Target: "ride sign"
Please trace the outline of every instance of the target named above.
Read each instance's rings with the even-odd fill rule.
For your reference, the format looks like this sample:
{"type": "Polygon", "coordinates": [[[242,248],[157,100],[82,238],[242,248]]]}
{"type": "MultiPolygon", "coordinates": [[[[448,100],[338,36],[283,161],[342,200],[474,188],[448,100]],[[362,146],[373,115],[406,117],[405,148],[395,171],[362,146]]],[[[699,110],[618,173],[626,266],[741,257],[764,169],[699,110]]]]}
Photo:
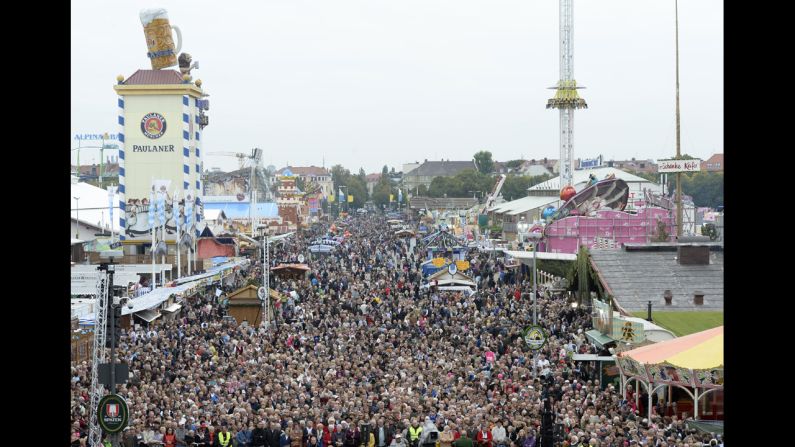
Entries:
{"type": "Polygon", "coordinates": [[[104,431],[111,434],[121,432],[127,426],[129,413],[127,403],[121,396],[114,394],[110,394],[103,397],[99,402],[97,411],[99,424],[104,431]]]}
{"type": "Polygon", "coordinates": [[[535,326],[530,326],[525,329],[524,339],[530,349],[535,351],[540,349],[546,344],[547,338],[546,333],[542,327],[537,325],[535,326]]]}

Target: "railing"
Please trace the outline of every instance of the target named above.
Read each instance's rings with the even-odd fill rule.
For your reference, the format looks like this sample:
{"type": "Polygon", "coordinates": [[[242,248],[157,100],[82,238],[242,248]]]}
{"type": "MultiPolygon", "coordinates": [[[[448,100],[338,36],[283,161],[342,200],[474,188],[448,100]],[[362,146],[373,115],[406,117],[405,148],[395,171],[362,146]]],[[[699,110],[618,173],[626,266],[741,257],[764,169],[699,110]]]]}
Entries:
{"type": "Polygon", "coordinates": [[[551,286],[563,279],[547,272],[541,270],[537,270],[538,284],[544,286],[551,286]]]}

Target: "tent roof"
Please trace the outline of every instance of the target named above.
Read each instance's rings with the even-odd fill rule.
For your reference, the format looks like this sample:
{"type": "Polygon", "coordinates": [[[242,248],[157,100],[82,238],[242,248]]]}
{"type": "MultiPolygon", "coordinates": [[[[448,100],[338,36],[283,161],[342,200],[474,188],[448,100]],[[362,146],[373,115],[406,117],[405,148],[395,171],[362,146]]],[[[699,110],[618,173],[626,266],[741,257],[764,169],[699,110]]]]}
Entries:
{"type": "Polygon", "coordinates": [[[715,328],[667,341],[645,346],[618,354],[623,357],[629,357],[642,364],[653,364],[668,363],[680,367],[690,369],[706,369],[722,367],[724,362],[723,355],[723,325],[715,328]]]}

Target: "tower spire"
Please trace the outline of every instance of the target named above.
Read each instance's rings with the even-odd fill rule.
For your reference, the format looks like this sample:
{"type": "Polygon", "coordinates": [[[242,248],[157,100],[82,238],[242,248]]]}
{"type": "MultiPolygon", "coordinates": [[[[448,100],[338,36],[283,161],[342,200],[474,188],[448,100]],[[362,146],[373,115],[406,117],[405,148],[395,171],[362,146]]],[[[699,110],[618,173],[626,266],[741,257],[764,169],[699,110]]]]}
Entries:
{"type": "Polygon", "coordinates": [[[574,109],[587,108],[587,104],[584,99],[579,97],[577,89],[585,88],[576,84],[573,73],[573,0],[560,0],[560,79],[555,87],[549,88],[556,90],[554,97],[548,100],[546,108],[560,109],[560,188],[571,185],[573,180],[573,131],[574,109]]]}

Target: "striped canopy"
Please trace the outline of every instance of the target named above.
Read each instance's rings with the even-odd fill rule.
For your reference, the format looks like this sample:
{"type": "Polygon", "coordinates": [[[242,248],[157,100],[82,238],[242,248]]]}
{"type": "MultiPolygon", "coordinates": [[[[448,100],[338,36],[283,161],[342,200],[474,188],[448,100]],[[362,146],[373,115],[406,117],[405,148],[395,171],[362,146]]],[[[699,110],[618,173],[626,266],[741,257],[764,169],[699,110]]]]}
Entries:
{"type": "Polygon", "coordinates": [[[723,325],[715,328],[666,341],[645,346],[621,353],[620,356],[630,358],[641,364],[670,364],[678,367],[695,370],[718,368],[723,368],[723,325]]]}

